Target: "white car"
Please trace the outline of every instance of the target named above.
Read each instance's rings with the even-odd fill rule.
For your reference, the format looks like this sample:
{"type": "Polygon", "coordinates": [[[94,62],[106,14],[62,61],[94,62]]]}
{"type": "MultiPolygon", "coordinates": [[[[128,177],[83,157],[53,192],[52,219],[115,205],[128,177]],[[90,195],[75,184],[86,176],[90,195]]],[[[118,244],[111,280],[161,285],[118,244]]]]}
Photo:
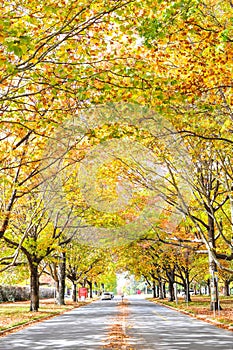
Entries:
{"type": "Polygon", "coordinates": [[[101,296],[101,300],[112,300],[113,296],[112,298],[112,293],[110,292],[103,292],[101,296]]]}

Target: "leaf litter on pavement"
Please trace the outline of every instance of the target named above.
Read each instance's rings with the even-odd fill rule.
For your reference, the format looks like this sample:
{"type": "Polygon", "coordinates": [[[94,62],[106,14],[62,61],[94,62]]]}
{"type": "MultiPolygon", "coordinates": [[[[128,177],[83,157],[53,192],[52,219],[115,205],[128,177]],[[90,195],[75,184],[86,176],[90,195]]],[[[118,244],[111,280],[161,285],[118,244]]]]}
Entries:
{"type": "Polygon", "coordinates": [[[125,301],[119,302],[117,306],[118,308],[118,312],[117,316],[113,319],[113,323],[108,328],[108,336],[106,340],[105,339],[106,344],[103,347],[103,349],[114,349],[121,350],[119,349],[130,350],[135,350],[129,342],[129,337],[126,333],[126,329],[128,328],[126,324],[126,319],[129,313],[128,310],[128,302],[126,299],[125,301]]]}

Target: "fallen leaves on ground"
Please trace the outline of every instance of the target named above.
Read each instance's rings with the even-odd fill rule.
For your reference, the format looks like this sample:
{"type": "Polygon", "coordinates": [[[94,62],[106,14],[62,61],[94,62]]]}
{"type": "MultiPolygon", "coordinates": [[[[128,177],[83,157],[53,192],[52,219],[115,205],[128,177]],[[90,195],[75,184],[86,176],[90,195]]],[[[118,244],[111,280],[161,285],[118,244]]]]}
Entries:
{"type": "Polygon", "coordinates": [[[102,347],[105,349],[115,349],[134,350],[134,349],[128,342],[129,337],[127,336],[126,331],[126,319],[129,313],[128,312],[128,301],[126,300],[117,304],[119,305],[117,305],[119,311],[118,315],[114,318],[112,325],[109,326],[108,335],[106,342],[107,344],[102,347]]]}
{"type": "Polygon", "coordinates": [[[223,310],[215,310],[215,312],[210,309],[210,300],[208,297],[194,296],[192,298],[192,302],[187,303],[182,300],[178,300],[178,303],[174,302],[169,302],[165,300],[152,299],[152,300],[160,303],[177,309],[183,312],[186,312],[193,316],[214,324],[222,328],[226,328],[232,330],[233,326],[233,298],[225,298],[220,300],[220,304],[223,310]]]}
{"type": "Polygon", "coordinates": [[[71,301],[66,301],[66,305],[57,305],[52,299],[40,301],[40,307],[38,312],[30,312],[30,302],[28,301],[8,303],[0,303],[0,336],[4,336],[12,332],[23,328],[35,322],[39,322],[43,320],[48,319],[57,315],[65,312],[74,308],[76,308],[86,304],[86,302],[81,302],[75,303],[71,301]]]}

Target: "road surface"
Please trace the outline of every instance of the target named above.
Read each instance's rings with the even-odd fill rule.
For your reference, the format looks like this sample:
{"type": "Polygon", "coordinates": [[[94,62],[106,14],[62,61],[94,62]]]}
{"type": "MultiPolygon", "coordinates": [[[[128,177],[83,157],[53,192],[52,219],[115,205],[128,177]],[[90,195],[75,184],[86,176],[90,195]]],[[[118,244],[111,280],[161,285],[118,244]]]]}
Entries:
{"type": "Polygon", "coordinates": [[[80,308],[75,309],[66,313],[48,320],[38,323],[19,331],[0,338],[0,349],[3,350],[77,350],[123,349],[130,350],[179,350],[183,349],[190,350],[233,350],[233,332],[221,329],[209,324],[172,310],[145,300],[141,295],[137,297],[127,297],[128,301],[122,303],[121,298],[115,298],[110,301],[103,301],[99,300],[80,308]]]}

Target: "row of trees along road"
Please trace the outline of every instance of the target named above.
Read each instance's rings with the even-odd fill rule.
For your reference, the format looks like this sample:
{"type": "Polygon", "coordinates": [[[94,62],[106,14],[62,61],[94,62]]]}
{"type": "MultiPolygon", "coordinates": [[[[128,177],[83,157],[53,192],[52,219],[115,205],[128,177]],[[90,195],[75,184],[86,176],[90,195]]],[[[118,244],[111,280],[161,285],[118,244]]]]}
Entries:
{"type": "MultiPolygon", "coordinates": [[[[141,193],[147,195],[148,187],[161,195],[167,207],[154,225],[153,221],[143,239],[163,243],[153,254],[162,255],[168,244],[178,245],[198,254],[207,254],[212,287],[212,307],[216,306],[216,269],[232,274],[233,247],[232,243],[233,213],[232,180],[232,122],[232,4],[230,0],[218,1],[180,0],[169,3],[165,1],[109,1],[95,0],[76,3],[69,1],[47,2],[25,1],[20,5],[13,1],[1,8],[0,67],[1,206],[1,218],[0,237],[5,244],[1,258],[2,270],[21,262],[21,254],[25,255],[31,272],[31,284],[32,310],[38,310],[38,267],[48,257],[62,255],[65,248],[78,234],[81,224],[80,218],[86,217],[92,225],[113,227],[123,219],[110,214],[103,218],[81,201],[73,200],[76,189],[70,185],[66,190],[69,208],[61,203],[57,206],[58,198],[45,197],[48,174],[54,178],[55,173],[47,171],[54,163],[61,161],[61,153],[57,159],[46,157],[49,140],[57,136],[56,132],[65,121],[78,118],[82,110],[105,103],[123,101],[147,106],[160,116],[170,122],[173,128],[166,130],[169,135],[174,134],[188,155],[188,162],[184,162],[186,171],[181,171],[172,152],[164,151],[162,143],[158,141],[158,135],[146,131],[139,132],[137,127],[131,125],[126,131],[120,123],[107,125],[111,130],[115,128],[116,132],[104,133],[104,127],[99,128],[97,133],[89,132],[84,142],[80,137],[73,149],[66,148],[63,153],[71,155],[63,163],[66,171],[64,176],[70,179],[69,166],[77,163],[77,167],[91,145],[100,143],[107,136],[118,140],[127,137],[140,142],[152,152],[156,151],[167,168],[167,174],[158,184],[139,162],[130,174],[128,165],[123,169],[125,178],[142,188],[141,193]],[[183,219],[175,228],[169,224],[169,213],[175,210],[182,213],[183,219]],[[186,183],[191,197],[187,199],[182,190],[186,183]]],[[[122,169],[124,160],[119,158],[112,168],[112,172],[122,169]]],[[[139,206],[143,206],[143,195],[138,197],[139,206]]],[[[135,214],[129,211],[127,219],[135,214]]],[[[117,180],[113,175],[113,188],[117,180]]]]}
{"type": "MultiPolygon", "coordinates": [[[[177,298],[184,297],[186,302],[191,302],[190,290],[193,289],[196,294],[206,293],[210,293],[210,284],[208,264],[208,256],[197,253],[181,246],[166,245],[166,247],[158,241],[153,243],[150,239],[143,238],[132,243],[124,248],[117,251],[119,261],[118,268],[123,271],[127,270],[134,275],[136,280],[142,280],[146,281],[148,288],[152,290],[153,297],[163,299],[168,295],[169,301],[173,301],[177,298]],[[129,250],[131,254],[129,255],[129,250]]],[[[232,274],[219,270],[218,279],[223,287],[224,295],[229,296],[230,292],[229,285],[232,280],[232,274]]]]}

